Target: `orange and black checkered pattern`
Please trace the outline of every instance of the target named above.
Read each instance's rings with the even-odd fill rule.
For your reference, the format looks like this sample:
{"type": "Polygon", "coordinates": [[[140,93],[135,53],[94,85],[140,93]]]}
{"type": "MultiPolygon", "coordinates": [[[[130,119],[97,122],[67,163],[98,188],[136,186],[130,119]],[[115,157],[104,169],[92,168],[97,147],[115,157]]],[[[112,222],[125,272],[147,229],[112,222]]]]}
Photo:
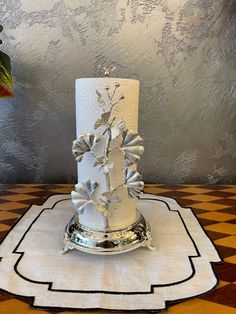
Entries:
{"type": "MultiPolygon", "coordinates": [[[[180,314],[196,314],[200,313],[215,314],[236,314],[236,185],[219,185],[215,186],[197,185],[178,185],[174,186],[151,184],[145,185],[145,192],[162,196],[175,198],[182,207],[191,207],[197,216],[201,224],[215,244],[224,262],[213,266],[216,273],[219,279],[219,284],[216,289],[200,297],[197,297],[190,300],[172,304],[166,311],[167,313],[180,314]]],[[[32,204],[36,204],[41,205],[50,195],[70,193],[74,185],[32,185],[22,184],[20,185],[0,185],[0,240],[3,239],[11,227],[15,222],[26,210],[32,204]]],[[[26,298],[17,298],[4,292],[0,292],[0,314],[11,314],[54,313],[54,311],[38,310],[29,306],[30,301],[26,298]]],[[[56,313],[71,313],[69,312],[57,312],[56,313]]]]}

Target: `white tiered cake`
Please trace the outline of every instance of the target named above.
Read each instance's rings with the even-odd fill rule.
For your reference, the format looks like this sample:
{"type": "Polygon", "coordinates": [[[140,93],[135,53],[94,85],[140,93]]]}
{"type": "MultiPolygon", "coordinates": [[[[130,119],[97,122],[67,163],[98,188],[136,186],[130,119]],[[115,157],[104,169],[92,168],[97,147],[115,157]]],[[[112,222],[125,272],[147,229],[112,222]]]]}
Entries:
{"type": "Polygon", "coordinates": [[[142,214],[136,208],[136,197],[142,190],[144,185],[139,174],[136,169],[136,164],[143,153],[142,139],[137,133],[138,123],[139,81],[127,79],[107,78],[85,78],[76,80],[76,119],[77,139],[73,141],[72,151],[78,164],[78,182],[75,186],[75,190],[71,192],[72,200],[76,213],[66,227],[64,239],[65,246],[61,253],[73,248],[93,254],[115,254],[127,252],[141,246],[146,246],[151,249],[151,239],[150,228],[142,214]]]}

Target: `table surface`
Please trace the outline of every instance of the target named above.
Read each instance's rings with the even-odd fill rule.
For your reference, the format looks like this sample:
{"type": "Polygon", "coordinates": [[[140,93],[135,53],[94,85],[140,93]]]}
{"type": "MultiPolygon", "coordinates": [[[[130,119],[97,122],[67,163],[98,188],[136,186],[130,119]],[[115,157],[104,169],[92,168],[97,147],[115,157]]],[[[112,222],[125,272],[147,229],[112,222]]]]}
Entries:
{"type": "MultiPolygon", "coordinates": [[[[224,263],[213,265],[214,269],[219,279],[219,283],[215,290],[200,297],[196,297],[190,300],[174,303],[165,311],[162,312],[178,314],[183,313],[189,314],[200,313],[215,314],[222,313],[227,314],[236,313],[236,185],[171,185],[145,184],[145,192],[174,198],[184,207],[191,207],[209,236],[214,242],[220,255],[224,259],[224,263]]],[[[74,185],[63,184],[59,185],[19,184],[21,185],[0,185],[0,240],[4,238],[8,231],[14,223],[27,209],[32,204],[42,204],[49,195],[70,193],[74,185]]],[[[5,292],[0,292],[0,314],[18,314],[25,313],[30,314],[34,313],[38,314],[45,313],[73,313],[75,312],[62,311],[58,312],[40,310],[30,307],[28,298],[17,298],[5,292]]]]}

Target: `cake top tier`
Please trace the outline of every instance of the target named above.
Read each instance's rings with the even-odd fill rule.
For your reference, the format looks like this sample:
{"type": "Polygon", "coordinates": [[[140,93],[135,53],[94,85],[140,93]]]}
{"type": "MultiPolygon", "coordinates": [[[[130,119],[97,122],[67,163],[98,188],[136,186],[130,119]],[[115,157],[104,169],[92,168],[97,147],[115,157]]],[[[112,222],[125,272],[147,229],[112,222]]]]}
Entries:
{"type": "Polygon", "coordinates": [[[140,81],[139,80],[126,78],[104,77],[100,77],[96,78],[96,77],[94,78],[77,78],[76,81],[87,81],[85,80],[92,81],[90,80],[98,81],[100,80],[109,82],[110,81],[116,81],[114,80],[121,81],[130,81],[137,82],[139,85],[140,81]]]}

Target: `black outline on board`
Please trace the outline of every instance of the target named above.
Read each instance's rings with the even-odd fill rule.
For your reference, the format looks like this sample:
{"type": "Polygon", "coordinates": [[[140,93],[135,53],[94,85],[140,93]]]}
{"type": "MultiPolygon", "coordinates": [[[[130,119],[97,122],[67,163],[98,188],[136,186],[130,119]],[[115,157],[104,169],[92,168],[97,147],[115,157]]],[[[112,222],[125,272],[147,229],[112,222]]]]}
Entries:
{"type": "MultiPolygon", "coordinates": [[[[153,290],[158,287],[165,287],[179,284],[187,281],[194,277],[195,273],[196,273],[192,259],[197,257],[201,257],[201,255],[180,213],[179,210],[172,210],[167,202],[163,200],[155,198],[143,198],[137,197],[142,200],[158,201],[164,203],[167,207],[169,211],[177,212],[182,223],[188,235],[191,240],[194,247],[197,255],[192,256],[188,256],[192,270],[192,274],[188,277],[180,281],[175,282],[167,284],[151,285],[150,291],[140,292],[141,291],[133,292],[102,291],[96,290],[72,290],[54,289],[52,288],[53,282],[44,282],[36,281],[29,279],[25,277],[18,271],[17,267],[19,263],[24,256],[25,252],[17,252],[17,250],[27,234],[33,225],[38,219],[45,210],[51,210],[60,202],[71,199],[69,198],[61,199],[55,202],[51,208],[44,208],[31,223],[25,232],[15,248],[12,253],[20,255],[14,266],[14,270],[18,276],[27,281],[37,284],[43,284],[48,285],[48,291],[60,292],[67,293],[76,293],[83,294],[81,293],[100,294],[133,295],[139,295],[152,294],[156,291],[153,290]]],[[[88,308],[80,308],[60,307],[40,306],[34,305],[35,296],[24,296],[12,293],[6,290],[0,288],[0,291],[3,291],[17,297],[21,297],[25,298],[30,301],[30,305],[35,308],[43,309],[47,310],[64,311],[80,311],[84,312],[91,311],[96,311],[119,312],[123,311],[132,312],[141,312],[145,311],[152,312],[158,312],[166,309],[169,304],[179,302],[186,300],[191,299],[198,296],[204,295],[215,288],[219,281],[219,280],[213,268],[212,269],[217,281],[216,285],[211,289],[204,293],[184,298],[178,299],[171,301],[165,300],[165,307],[160,309],[135,309],[131,310],[127,309],[120,309],[88,308]]],[[[188,207],[198,222],[205,235],[210,241],[216,250],[221,261],[217,262],[210,262],[211,267],[214,264],[219,264],[223,262],[223,260],[213,242],[208,235],[200,223],[192,208],[188,207]]],[[[25,215],[29,211],[32,206],[32,204],[24,213],[13,225],[2,240],[1,239],[0,245],[16,225],[25,215]]],[[[51,195],[46,198],[44,202],[41,206],[51,197],[56,195],[51,195]]],[[[169,197],[170,199],[174,199],[179,206],[183,208],[178,201],[173,198],[169,197]]],[[[148,193],[144,193],[141,195],[150,194],[148,193]]],[[[0,263],[2,259],[0,256],[0,263]]],[[[157,195],[153,195],[157,197],[157,195]]]]}

